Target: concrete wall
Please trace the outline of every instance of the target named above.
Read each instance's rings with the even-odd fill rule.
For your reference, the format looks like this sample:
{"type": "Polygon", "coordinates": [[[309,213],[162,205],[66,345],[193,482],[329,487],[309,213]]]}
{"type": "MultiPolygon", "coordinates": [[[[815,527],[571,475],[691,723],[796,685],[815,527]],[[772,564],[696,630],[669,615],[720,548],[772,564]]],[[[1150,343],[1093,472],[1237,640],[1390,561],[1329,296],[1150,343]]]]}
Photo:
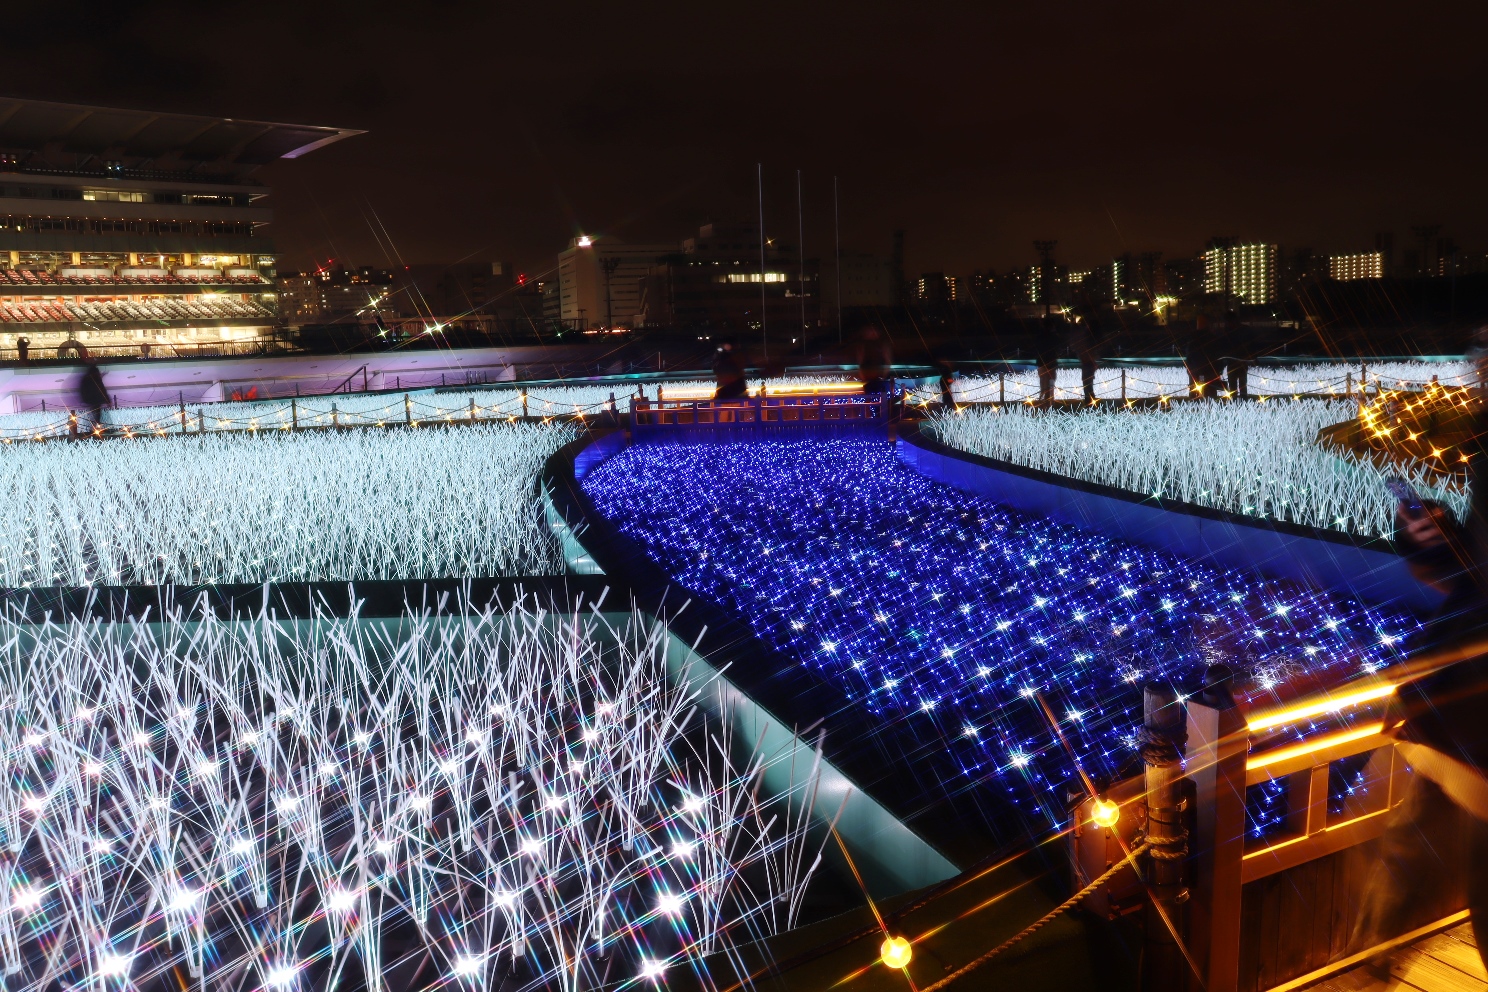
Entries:
{"type": "MultiPolygon", "coordinates": [[[[173,405],[180,401],[192,404],[226,399],[234,392],[256,388],[259,399],[328,393],[351,379],[350,390],[401,390],[464,385],[467,372],[494,381],[510,381],[522,365],[548,365],[591,358],[594,350],[581,346],[527,347],[358,353],[346,355],[300,355],[229,357],[177,360],[105,360],[98,363],[111,398],[119,406],[173,405]]],[[[28,366],[8,365],[0,369],[0,414],[40,409],[44,399],[48,408],[76,406],[85,366],[50,362],[28,366]]]]}

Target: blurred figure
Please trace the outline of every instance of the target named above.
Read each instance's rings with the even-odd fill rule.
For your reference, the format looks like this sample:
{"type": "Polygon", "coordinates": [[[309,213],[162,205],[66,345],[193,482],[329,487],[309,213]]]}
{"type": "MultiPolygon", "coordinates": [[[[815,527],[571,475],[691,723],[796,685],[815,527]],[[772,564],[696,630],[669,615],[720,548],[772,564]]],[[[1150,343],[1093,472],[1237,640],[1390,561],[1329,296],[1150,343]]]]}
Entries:
{"type": "Polygon", "coordinates": [[[17,339],[18,360],[20,364],[28,364],[29,360],[29,351],[30,343],[28,338],[23,336],[17,339]]]}
{"type": "MultiPolygon", "coordinates": [[[[1407,495],[1397,506],[1395,539],[1417,579],[1445,593],[1447,597],[1427,625],[1416,651],[1461,650],[1471,657],[1401,687],[1389,702],[1383,726],[1400,741],[1397,748],[1412,768],[1403,802],[1390,816],[1362,900],[1359,917],[1345,954],[1360,953],[1420,923],[1411,914],[1425,897],[1445,885],[1463,881],[1480,954],[1488,967],[1488,735],[1488,658],[1481,649],[1488,636],[1488,475],[1481,470],[1488,451],[1483,439],[1488,423],[1481,404],[1469,462],[1472,468],[1471,509],[1466,525],[1459,525],[1441,504],[1407,495]]],[[[1488,388],[1488,328],[1480,328],[1470,355],[1477,367],[1480,403],[1488,388]]],[[[1385,960],[1373,962],[1377,974],[1388,965],[1385,960]]]]}
{"type": "Polygon", "coordinates": [[[942,362],[939,383],[941,406],[948,408],[954,407],[955,403],[954,396],[954,383],[958,373],[950,362],[942,362]]]}
{"type": "Polygon", "coordinates": [[[1100,339],[1100,325],[1098,312],[1088,293],[1084,293],[1075,314],[1075,321],[1070,331],[1072,349],[1080,363],[1084,399],[1087,404],[1096,403],[1095,380],[1097,369],[1100,339]]]}
{"type": "Polygon", "coordinates": [[[1208,315],[1200,313],[1196,319],[1193,333],[1189,341],[1185,362],[1189,376],[1192,395],[1203,398],[1212,398],[1218,390],[1221,380],[1216,359],[1214,332],[1208,315]]]}
{"type": "Polygon", "coordinates": [[[1254,349],[1249,328],[1244,325],[1234,310],[1226,313],[1224,334],[1227,387],[1232,397],[1248,399],[1248,371],[1254,355],[1254,349]]]}
{"type": "Polygon", "coordinates": [[[1035,349],[1035,353],[1039,382],[1039,405],[1047,407],[1054,401],[1059,355],[1064,343],[1064,321],[1061,315],[1046,313],[1041,319],[1035,349]]]}
{"type": "Polygon", "coordinates": [[[90,429],[101,425],[104,408],[111,402],[105,385],[103,375],[96,362],[88,361],[81,384],[80,390],[83,407],[89,411],[90,429]]]}
{"type": "Polygon", "coordinates": [[[744,365],[735,351],[731,341],[725,340],[718,347],[713,367],[716,384],[715,400],[739,399],[747,396],[747,383],[744,365]]]}
{"type": "Polygon", "coordinates": [[[888,380],[891,373],[892,358],[889,344],[882,336],[878,328],[870,325],[862,331],[858,348],[859,379],[863,382],[864,394],[878,394],[889,390],[891,384],[888,380]]]}

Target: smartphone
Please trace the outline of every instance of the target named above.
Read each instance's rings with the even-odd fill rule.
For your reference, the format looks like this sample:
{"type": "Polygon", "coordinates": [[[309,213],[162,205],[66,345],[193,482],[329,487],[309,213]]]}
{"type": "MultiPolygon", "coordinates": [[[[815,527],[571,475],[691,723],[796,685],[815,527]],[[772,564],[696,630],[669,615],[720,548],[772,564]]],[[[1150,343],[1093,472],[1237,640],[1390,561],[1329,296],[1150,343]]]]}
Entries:
{"type": "Polygon", "coordinates": [[[1385,481],[1386,488],[1411,514],[1418,514],[1424,507],[1421,498],[1411,485],[1399,476],[1390,476],[1385,481]]]}

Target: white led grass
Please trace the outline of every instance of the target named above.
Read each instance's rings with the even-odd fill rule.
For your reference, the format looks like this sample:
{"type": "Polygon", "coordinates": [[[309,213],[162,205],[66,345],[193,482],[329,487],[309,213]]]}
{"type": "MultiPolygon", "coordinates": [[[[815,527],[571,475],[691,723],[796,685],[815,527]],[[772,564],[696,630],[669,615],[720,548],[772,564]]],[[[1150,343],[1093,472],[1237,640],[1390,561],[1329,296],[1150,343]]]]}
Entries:
{"type": "Polygon", "coordinates": [[[232,622],[174,610],[153,624],[60,623],[31,628],[0,618],[6,657],[0,668],[0,743],[9,759],[8,787],[0,792],[0,971],[6,988],[106,988],[127,974],[142,987],[176,969],[195,988],[387,988],[383,975],[407,977],[427,955],[436,970],[421,979],[498,984],[515,968],[523,986],[578,990],[638,977],[651,961],[676,965],[793,925],[813,869],[805,831],[814,777],[798,804],[762,794],[760,756],[734,763],[728,731],[699,724],[685,681],[667,681],[665,626],[634,613],[612,627],[596,613],[550,615],[525,602],[505,610],[471,608],[371,622],[353,616],[286,623],[266,615],[232,622]]]}
{"type": "Polygon", "coordinates": [[[455,429],[194,435],[76,444],[11,445],[0,459],[0,586],[158,584],[559,574],[563,563],[551,536],[542,528],[534,483],[546,457],[577,435],[570,424],[500,424],[455,429]]]}
{"type": "MultiPolygon", "coordinates": [[[[1465,362],[1405,362],[1373,363],[1366,360],[1362,363],[1301,363],[1289,366],[1252,365],[1248,374],[1248,393],[1253,396],[1343,396],[1351,390],[1357,396],[1362,373],[1368,372],[1368,389],[1420,388],[1436,377],[1444,385],[1463,385],[1477,381],[1471,365],[1465,362]]],[[[1174,398],[1190,395],[1188,372],[1183,366],[1129,366],[1099,366],[1095,378],[1096,396],[1104,401],[1121,399],[1124,373],[1126,399],[1174,398]]],[[[1039,397],[1038,371],[1031,367],[1020,367],[1001,376],[980,374],[958,378],[953,385],[953,395],[957,403],[983,403],[1016,402],[1039,397]]],[[[1055,399],[1064,401],[1084,399],[1082,376],[1079,368],[1061,368],[1057,373],[1055,399]]],[[[939,385],[918,386],[912,396],[925,403],[939,403],[939,385]]]]}
{"type": "MultiPolygon", "coordinates": [[[[1131,410],[1115,407],[1043,412],[1024,405],[964,409],[959,413],[937,413],[927,430],[951,447],[1072,478],[1236,513],[1371,537],[1389,536],[1393,526],[1394,500],[1383,486],[1384,471],[1371,462],[1345,458],[1319,447],[1314,439],[1321,428],[1351,417],[1354,407],[1325,400],[1283,400],[1263,404],[1215,402],[1174,404],[1170,410],[1131,410]]],[[[1449,506],[1460,516],[1467,512],[1466,495],[1458,489],[1438,486],[1422,471],[1408,473],[1416,490],[1449,506]]]]}
{"type": "MultiPolygon", "coordinates": [[[[626,413],[630,397],[640,388],[654,401],[658,390],[696,390],[713,388],[712,381],[689,381],[580,385],[515,385],[450,392],[427,389],[399,392],[329,394],[265,400],[107,408],[98,419],[112,433],[151,435],[232,431],[446,423],[521,418],[584,419],[602,415],[613,395],[617,412],[626,413]]],[[[0,415],[0,437],[16,440],[69,435],[69,410],[55,409],[0,415]]],[[[809,385],[823,381],[820,377],[790,376],[765,380],[768,387],[809,385]]],[[[94,427],[86,410],[77,412],[83,434],[94,427]]]]}

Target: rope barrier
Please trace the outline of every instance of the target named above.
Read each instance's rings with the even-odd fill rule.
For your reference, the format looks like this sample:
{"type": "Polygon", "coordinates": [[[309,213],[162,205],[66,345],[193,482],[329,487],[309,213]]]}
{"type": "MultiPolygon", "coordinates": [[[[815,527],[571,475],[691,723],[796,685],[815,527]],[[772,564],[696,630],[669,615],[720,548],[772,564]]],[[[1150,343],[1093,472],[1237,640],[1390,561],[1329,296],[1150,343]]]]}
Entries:
{"type": "Polygon", "coordinates": [[[1148,845],[1144,843],[1129,852],[1126,858],[1118,862],[1101,875],[1044,916],[997,946],[938,981],[924,988],[920,992],[937,992],[963,976],[987,963],[1005,951],[1033,934],[1076,905],[1103,885],[1130,863],[1135,871],[1135,859],[1148,851],[1148,845]]]}

